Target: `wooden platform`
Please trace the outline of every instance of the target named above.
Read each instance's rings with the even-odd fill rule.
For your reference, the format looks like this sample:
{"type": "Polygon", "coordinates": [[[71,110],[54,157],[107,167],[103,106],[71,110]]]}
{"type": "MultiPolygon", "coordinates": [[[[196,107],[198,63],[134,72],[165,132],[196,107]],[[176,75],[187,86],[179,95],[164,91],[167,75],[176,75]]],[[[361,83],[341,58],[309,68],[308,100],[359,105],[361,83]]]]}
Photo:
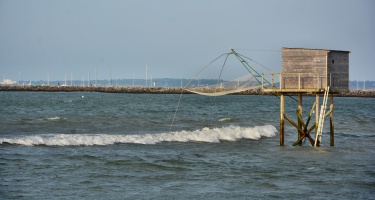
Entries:
{"type": "Polygon", "coordinates": [[[304,88],[300,89],[288,88],[263,88],[263,92],[280,93],[324,93],[324,89],[318,88],[304,88]]]}

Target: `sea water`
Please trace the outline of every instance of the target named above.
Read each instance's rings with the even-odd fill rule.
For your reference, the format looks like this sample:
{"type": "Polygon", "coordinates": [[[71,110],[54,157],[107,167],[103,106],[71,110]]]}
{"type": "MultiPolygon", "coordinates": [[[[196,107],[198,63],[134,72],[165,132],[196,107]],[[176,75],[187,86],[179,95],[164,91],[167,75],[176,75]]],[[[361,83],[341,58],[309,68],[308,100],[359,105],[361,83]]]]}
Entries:
{"type": "MultiPolygon", "coordinates": [[[[314,149],[307,140],[300,146],[291,146],[297,139],[297,130],[286,122],[285,146],[279,147],[279,98],[272,96],[234,96],[208,97],[196,95],[171,95],[86,93],[80,92],[66,93],[0,92],[0,199],[298,199],[375,199],[375,98],[334,98],[335,147],[329,147],[329,118],[324,125],[322,146],[314,149]]],[[[286,98],[286,114],[295,121],[297,102],[291,98],[286,98]]],[[[304,97],[303,101],[305,121],[316,97],[304,97]]]]}

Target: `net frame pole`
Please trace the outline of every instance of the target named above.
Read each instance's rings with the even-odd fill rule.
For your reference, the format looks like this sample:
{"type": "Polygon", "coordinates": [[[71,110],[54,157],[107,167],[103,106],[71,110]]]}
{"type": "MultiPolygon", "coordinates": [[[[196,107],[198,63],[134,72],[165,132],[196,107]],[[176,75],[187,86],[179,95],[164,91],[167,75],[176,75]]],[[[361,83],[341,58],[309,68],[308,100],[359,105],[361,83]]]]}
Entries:
{"type": "MultiPolygon", "coordinates": [[[[235,49],[231,49],[232,52],[237,58],[245,68],[251,75],[255,77],[255,78],[259,84],[263,84],[262,83],[258,78],[259,77],[263,77],[247,62],[235,51],[233,50],[235,49]]],[[[266,81],[269,83],[267,80],[266,81]]]]}

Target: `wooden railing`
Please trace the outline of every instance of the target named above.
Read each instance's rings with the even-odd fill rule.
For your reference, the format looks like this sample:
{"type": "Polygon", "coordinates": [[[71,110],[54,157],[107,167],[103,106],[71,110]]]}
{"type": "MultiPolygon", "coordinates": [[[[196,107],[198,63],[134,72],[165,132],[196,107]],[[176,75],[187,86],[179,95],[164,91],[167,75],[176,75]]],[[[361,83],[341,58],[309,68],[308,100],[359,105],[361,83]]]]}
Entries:
{"type": "Polygon", "coordinates": [[[322,90],[332,81],[327,81],[327,77],[321,76],[317,73],[282,73],[273,72],[269,73],[262,73],[262,86],[263,90],[300,90],[322,90]]]}

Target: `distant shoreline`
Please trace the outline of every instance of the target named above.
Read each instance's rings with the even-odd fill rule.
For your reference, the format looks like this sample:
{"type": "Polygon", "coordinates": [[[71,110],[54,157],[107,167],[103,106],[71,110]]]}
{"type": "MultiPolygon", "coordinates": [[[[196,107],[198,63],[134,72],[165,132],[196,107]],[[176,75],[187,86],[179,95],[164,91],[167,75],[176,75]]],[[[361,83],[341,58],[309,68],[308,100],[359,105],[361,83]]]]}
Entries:
{"type": "MultiPolygon", "coordinates": [[[[190,92],[177,87],[141,87],[119,86],[114,86],[110,87],[106,86],[98,87],[100,86],[0,86],[0,91],[16,91],[23,92],[21,91],[30,92],[91,92],[114,93],[124,93],[147,94],[194,94],[190,92]]],[[[375,98],[375,91],[366,91],[355,90],[345,93],[335,94],[335,96],[342,97],[368,97],[375,98]]],[[[260,90],[249,90],[233,94],[231,95],[274,95],[269,93],[264,93],[260,90]]]]}

